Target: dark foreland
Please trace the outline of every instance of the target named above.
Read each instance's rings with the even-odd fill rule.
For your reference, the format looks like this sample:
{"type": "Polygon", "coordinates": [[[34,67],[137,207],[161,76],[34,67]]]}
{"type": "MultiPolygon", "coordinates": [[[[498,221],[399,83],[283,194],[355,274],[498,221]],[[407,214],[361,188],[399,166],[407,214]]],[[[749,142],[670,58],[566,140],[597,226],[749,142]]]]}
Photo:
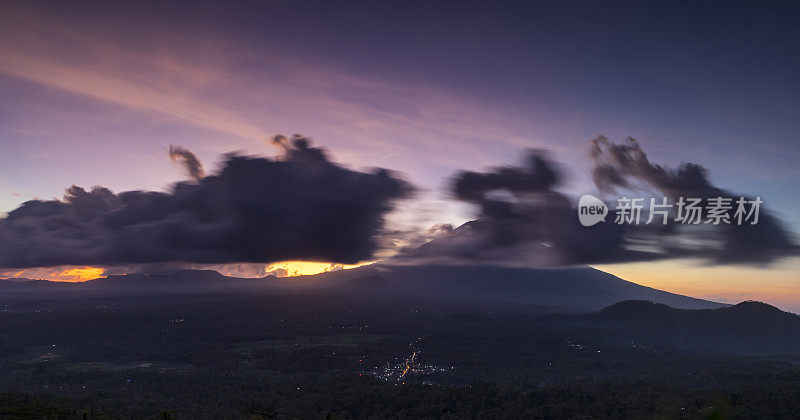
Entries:
{"type": "Polygon", "coordinates": [[[70,284],[18,279],[0,281],[0,418],[118,418],[125,417],[196,418],[511,417],[561,418],[566,417],[791,417],[799,414],[796,402],[800,396],[800,318],[763,303],[745,302],[730,306],[646,288],[591,268],[544,270],[482,266],[394,266],[381,264],[306,277],[247,279],[230,278],[211,271],[183,271],[172,274],[113,276],[88,282],[70,284]]]}

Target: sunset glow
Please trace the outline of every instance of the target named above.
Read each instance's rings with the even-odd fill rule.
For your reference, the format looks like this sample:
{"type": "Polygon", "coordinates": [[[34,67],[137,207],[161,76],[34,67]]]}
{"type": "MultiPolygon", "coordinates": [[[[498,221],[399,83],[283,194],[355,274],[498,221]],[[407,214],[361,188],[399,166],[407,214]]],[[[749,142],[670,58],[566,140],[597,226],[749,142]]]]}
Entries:
{"type": "Polygon", "coordinates": [[[44,280],[70,282],[79,282],[91,280],[103,277],[106,270],[105,268],[86,266],[71,266],[67,267],[61,266],[62,267],[39,268],[32,268],[12,270],[0,270],[0,278],[23,278],[37,280],[44,280]]]}
{"type": "Polygon", "coordinates": [[[767,301],[783,309],[800,313],[800,278],[797,273],[800,268],[800,258],[790,258],[776,264],[768,270],[761,267],[745,266],[717,266],[705,265],[700,262],[691,260],[682,260],[599,265],[594,267],[629,281],[646,286],[719,302],[736,303],[746,300],[767,301]]]}
{"type": "Polygon", "coordinates": [[[318,262],[296,261],[284,261],[270,264],[265,271],[272,272],[276,272],[280,270],[285,270],[285,273],[281,272],[280,276],[291,277],[305,275],[312,275],[327,272],[353,268],[365,265],[372,264],[374,261],[363,262],[355,264],[338,264],[318,262]]]}
{"type": "MultiPolygon", "coordinates": [[[[0,270],[0,278],[25,278],[29,279],[72,282],[81,282],[100,278],[108,275],[105,268],[84,266],[78,267],[33,268],[10,270],[0,270]]],[[[269,264],[261,271],[267,275],[274,275],[278,277],[289,277],[318,274],[328,272],[359,267],[371,264],[377,261],[365,261],[354,264],[340,264],[321,262],[299,261],[282,261],[269,264]]],[[[214,266],[212,267],[196,267],[204,269],[213,269],[225,275],[236,277],[253,277],[254,274],[243,273],[232,268],[233,266],[214,266]]],[[[165,272],[178,271],[174,270],[165,270],[165,272]]]]}
{"type": "Polygon", "coordinates": [[[58,273],[54,273],[54,279],[60,281],[86,281],[95,279],[101,277],[105,271],[103,268],[95,267],[84,267],[80,268],[74,268],[58,273]]]}

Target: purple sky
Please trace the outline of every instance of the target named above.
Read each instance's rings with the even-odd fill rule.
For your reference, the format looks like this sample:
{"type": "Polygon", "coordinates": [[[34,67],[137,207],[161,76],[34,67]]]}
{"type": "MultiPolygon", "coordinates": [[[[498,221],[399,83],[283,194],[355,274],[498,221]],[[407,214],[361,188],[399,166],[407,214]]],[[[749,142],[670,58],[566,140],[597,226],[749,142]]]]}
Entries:
{"type": "MultiPolygon", "coordinates": [[[[68,185],[102,185],[116,191],[139,189],[160,190],[185,177],[165,154],[169,144],[181,144],[196,153],[209,169],[229,151],[272,155],[278,152],[265,140],[276,133],[304,133],[329,150],[334,160],[357,170],[377,166],[396,170],[424,190],[414,202],[404,204],[392,218],[394,224],[428,226],[439,221],[460,224],[475,216],[475,208],[450,200],[444,188],[455,171],[516,162],[525,147],[549,149],[568,171],[568,192],[579,194],[593,189],[589,181],[588,140],[601,133],[616,141],[626,136],[637,137],[653,161],[674,166],[685,160],[707,166],[716,185],[738,193],[758,195],[796,231],[800,231],[800,164],[800,83],[800,29],[795,21],[799,11],[772,3],[751,4],[749,8],[671,1],[623,4],[545,2],[532,6],[524,2],[503,4],[404,2],[390,6],[382,2],[335,5],[331,2],[222,3],[216,2],[119,4],[115,2],[2,2],[0,12],[0,212],[8,212],[26,200],[60,198],[68,185]]],[[[787,268],[764,268],[785,281],[796,281],[796,263],[787,268]]]]}

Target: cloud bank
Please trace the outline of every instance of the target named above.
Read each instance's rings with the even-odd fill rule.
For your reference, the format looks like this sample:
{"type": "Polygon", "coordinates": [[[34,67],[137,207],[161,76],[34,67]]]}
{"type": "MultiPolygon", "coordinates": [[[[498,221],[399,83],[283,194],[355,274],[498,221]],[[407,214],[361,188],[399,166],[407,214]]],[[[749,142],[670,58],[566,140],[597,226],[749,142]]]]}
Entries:
{"type": "MultiPolygon", "coordinates": [[[[713,263],[766,264],[787,256],[798,255],[798,248],[791,234],[777,218],[762,206],[758,224],[726,225],[679,225],[672,216],[667,224],[616,224],[613,213],[604,222],[590,227],[581,226],[577,217],[576,201],[557,190],[563,177],[558,165],[549,159],[545,151],[530,150],[521,166],[497,167],[485,172],[462,171],[453,178],[450,190],[456,199],[475,204],[481,209],[478,218],[407,255],[409,259],[422,258],[463,263],[481,262],[518,265],[553,266],[569,264],[615,263],[686,257],[701,258],[713,263]]],[[[628,139],[625,143],[615,144],[600,136],[591,142],[591,154],[595,164],[592,174],[596,186],[601,192],[610,193],[620,190],[653,193],[675,201],[680,197],[739,197],[713,185],[708,178],[708,171],[700,165],[688,163],[674,169],[651,163],[635,139],[628,139]]],[[[732,221],[735,207],[728,212],[732,221]]]]}
{"type": "MultiPolygon", "coordinates": [[[[733,203],[742,196],[711,184],[708,170],[699,164],[683,163],[675,170],[650,162],[637,140],[629,137],[624,143],[614,144],[602,135],[592,141],[591,153],[595,163],[593,178],[599,189],[610,192],[621,189],[655,190],[675,202],[681,197],[706,199],[717,197],[730,198],[733,203]]],[[[674,226],[676,232],[694,241],[709,241],[712,245],[701,248],[705,258],[722,263],[769,263],[779,258],[798,254],[798,247],[791,232],[787,230],[778,218],[762,207],[757,224],[721,224],[710,230],[698,231],[694,226],[674,226]]],[[[680,243],[666,248],[668,254],[682,254],[687,251],[680,243]]],[[[735,205],[726,213],[729,220],[734,220],[735,205]]],[[[749,201],[754,198],[745,196],[749,201]]]]}
{"type": "Polygon", "coordinates": [[[98,185],[88,190],[74,185],[67,189],[63,200],[29,200],[0,220],[0,267],[40,267],[62,265],[113,265],[167,262],[210,263],[269,262],[287,260],[325,261],[341,263],[353,263],[370,258],[377,247],[377,236],[382,232],[385,214],[392,210],[394,201],[409,195],[413,187],[389,171],[379,168],[370,173],[351,170],[331,162],[323,149],[310,146],[308,138],[279,136],[275,138],[283,147],[284,155],[277,159],[229,154],[218,173],[205,175],[198,159],[189,151],[180,147],[170,147],[169,156],[180,161],[194,181],[176,183],[169,192],[145,191],[128,191],[117,194],[98,185]]]}

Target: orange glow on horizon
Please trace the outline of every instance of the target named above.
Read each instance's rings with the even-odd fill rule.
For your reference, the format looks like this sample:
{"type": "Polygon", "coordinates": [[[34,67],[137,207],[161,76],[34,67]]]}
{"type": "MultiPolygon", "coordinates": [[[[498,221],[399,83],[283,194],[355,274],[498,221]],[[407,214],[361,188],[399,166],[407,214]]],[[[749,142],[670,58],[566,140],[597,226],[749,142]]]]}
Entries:
{"type": "MultiPolygon", "coordinates": [[[[103,277],[107,268],[84,266],[61,266],[59,267],[46,267],[22,269],[18,269],[11,271],[0,271],[0,279],[13,278],[25,278],[35,280],[41,280],[72,282],[80,282],[92,280],[103,277]]],[[[373,263],[377,261],[365,261],[354,264],[342,264],[323,262],[297,261],[283,261],[270,264],[265,268],[266,273],[280,277],[290,277],[306,275],[311,275],[340,270],[354,268],[373,263]]],[[[225,266],[205,267],[192,267],[198,269],[212,269],[224,275],[236,277],[243,274],[227,270],[225,266]]]]}
{"type": "Polygon", "coordinates": [[[59,267],[19,269],[12,271],[0,271],[0,278],[25,278],[35,280],[39,279],[52,281],[75,282],[80,282],[97,279],[103,276],[106,268],[86,266],[61,266],[59,267]]]}
{"type": "Polygon", "coordinates": [[[758,300],[774,305],[784,310],[800,313],[800,278],[797,273],[800,268],[800,258],[787,258],[768,267],[746,266],[722,266],[708,265],[696,260],[676,260],[598,265],[593,267],[617,276],[628,281],[666,291],[714,301],[734,304],[746,300],[758,300]]]}
{"type": "MultiPolygon", "coordinates": [[[[705,265],[698,261],[682,260],[598,265],[594,268],[608,272],[628,281],[670,292],[726,303],[736,303],[746,300],[760,300],[777,306],[782,309],[800,313],[800,284],[798,274],[800,270],[800,258],[791,258],[774,264],[768,268],[748,266],[721,266],[705,265]]],[[[15,269],[6,271],[0,270],[0,278],[23,278],[70,282],[81,282],[103,277],[106,273],[106,268],[87,266],[59,266],[61,267],[15,269]]],[[[265,273],[285,277],[311,275],[359,267],[377,262],[367,261],[351,264],[339,264],[324,262],[298,261],[282,261],[267,265],[265,273]]],[[[223,274],[236,277],[242,273],[227,272],[223,267],[212,267],[223,274]]]]}
{"type": "Polygon", "coordinates": [[[59,272],[55,272],[50,276],[52,280],[59,281],[81,282],[96,279],[102,276],[105,270],[104,268],[94,267],[77,267],[59,272]]]}
{"type": "Polygon", "coordinates": [[[340,270],[354,268],[374,263],[376,261],[367,261],[354,264],[340,264],[321,262],[297,261],[283,261],[270,264],[265,270],[269,272],[274,272],[280,270],[285,270],[284,274],[278,277],[290,277],[306,275],[311,275],[340,270]]]}

